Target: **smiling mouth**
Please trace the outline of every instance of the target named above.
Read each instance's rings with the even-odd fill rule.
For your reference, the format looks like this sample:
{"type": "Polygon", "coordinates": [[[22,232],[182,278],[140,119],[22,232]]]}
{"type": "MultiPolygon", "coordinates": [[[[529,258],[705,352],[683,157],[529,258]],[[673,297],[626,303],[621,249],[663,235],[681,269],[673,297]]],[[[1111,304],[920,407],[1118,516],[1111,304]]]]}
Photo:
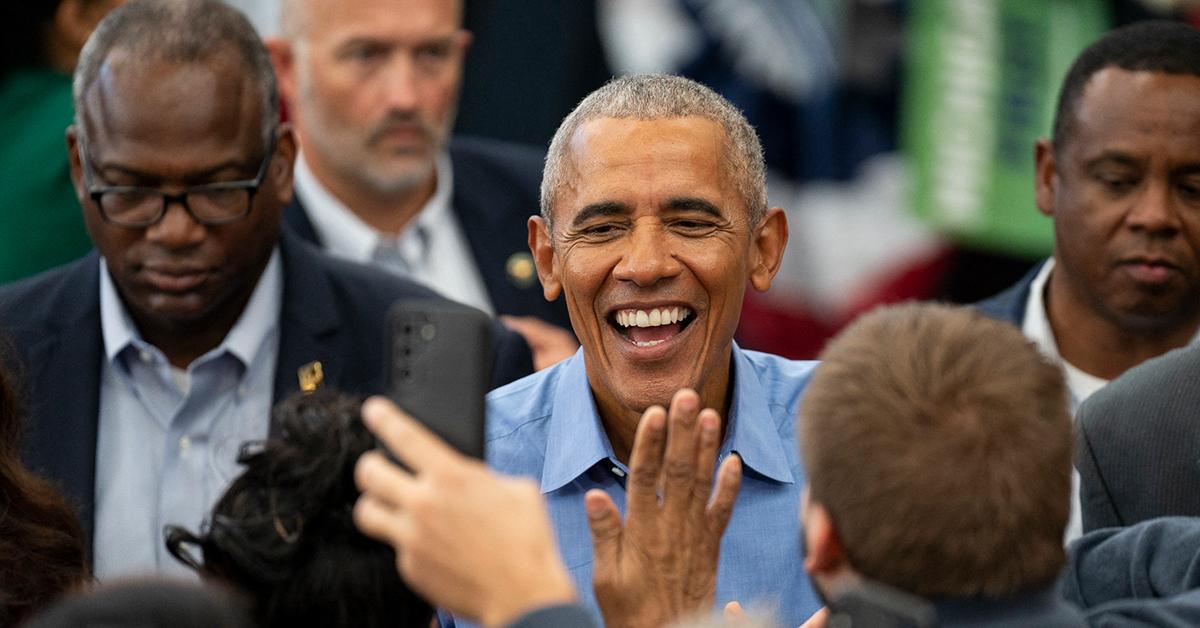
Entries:
{"type": "Polygon", "coordinates": [[[627,309],[619,310],[610,315],[609,321],[619,334],[631,343],[639,347],[652,347],[663,343],[678,335],[694,321],[693,311],[685,307],[663,307],[648,309],[627,309]]]}

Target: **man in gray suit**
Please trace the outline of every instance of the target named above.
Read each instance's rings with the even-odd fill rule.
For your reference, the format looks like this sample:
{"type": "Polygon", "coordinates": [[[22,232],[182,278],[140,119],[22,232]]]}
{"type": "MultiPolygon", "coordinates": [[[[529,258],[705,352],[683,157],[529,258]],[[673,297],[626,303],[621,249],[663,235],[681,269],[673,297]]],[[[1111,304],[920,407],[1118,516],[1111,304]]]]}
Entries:
{"type": "Polygon", "coordinates": [[[1152,518],[1177,515],[1200,516],[1200,456],[1197,452],[1200,428],[1197,422],[1200,404],[1200,347],[1193,346],[1169,353],[1133,369],[1085,403],[1078,412],[1077,465],[1080,473],[1083,525],[1085,531],[1114,526],[1126,526],[1152,518]]]}

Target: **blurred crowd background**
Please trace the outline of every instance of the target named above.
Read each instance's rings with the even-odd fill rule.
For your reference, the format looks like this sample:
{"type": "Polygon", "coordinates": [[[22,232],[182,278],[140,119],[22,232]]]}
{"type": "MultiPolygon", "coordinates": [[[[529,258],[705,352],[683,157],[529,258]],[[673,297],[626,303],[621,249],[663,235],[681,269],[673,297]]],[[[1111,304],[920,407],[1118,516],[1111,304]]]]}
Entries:
{"type": "MultiPolygon", "coordinates": [[[[1052,224],[1033,203],[1033,142],[1048,133],[1058,84],[1072,58],[1102,31],[1148,17],[1170,17],[1200,25],[1200,3],[1184,0],[467,0],[465,21],[475,38],[468,58],[455,132],[545,146],[560,121],[578,100],[615,74],[671,71],[714,87],[743,110],[761,136],[768,157],[770,202],[787,210],[792,234],[783,269],[770,293],[749,295],[738,336],[741,345],[796,358],[815,357],[827,338],[859,314],[880,303],[919,297],[971,303],[1004,289],[1052,251],[1052,224]]],[[[71,119],[69,76],[50,59],[33,57],[40,17],[31,3],[11,3],[2,19],[4,66],[0,71],[0,133],[8,144],[0,160],[0,284],[78,257],[90,247],[66,173],[66,153],[61,131],[71,119]],[[31,214],[33,199],[59,199],[64,211],[31,214]]],[[[228,0],[249,15],[264,35],[278,34],[278,0],[228,0]]],[[[95,0],[98,15],[112,3],[95,0]]]]}

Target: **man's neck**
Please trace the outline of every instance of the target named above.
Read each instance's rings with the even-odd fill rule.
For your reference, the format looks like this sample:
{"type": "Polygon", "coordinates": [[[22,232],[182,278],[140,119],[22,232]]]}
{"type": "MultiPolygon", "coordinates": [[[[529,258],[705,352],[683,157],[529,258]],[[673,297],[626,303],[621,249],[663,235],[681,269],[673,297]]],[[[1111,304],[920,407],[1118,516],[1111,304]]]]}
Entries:
{"type": "Polygon", "coordinates": [[[138,329],[142,339],[161,350],[172,366],[185,369],[198,358],[221,344],[237,320],[238,316],[246,304],[244,299],[240,307],[231,314],[222,314],[195,324],[165,327],[140,319],[136,313],[131,311],[130,315],[138,329]]]}
{"type": "Polygon", "coordinates": [[[1179,324],[1155,328],[1132,329],[1120,326],[1114,321],[1095,312],[1055,269],[1049,276],[1045,297],[1046,315],[1062,359],[1081,371],[1106,380],[1111,380],[1144,361],[1188,344],[1196,334],[1200,320],[1195,316],[1179,324]]]}
{"type": "Polygon", "coordinates": [[[399,234],[417,215],[433,196],[437,187],[437,168],[431,168],[429,176],[419,183],[396,193],[384,194],[368,186],[339,176],[315,154],[304,154],[304,159],[317,182],[348,209],[376,231],[394,236],[399,234]]]}
{"type": "MultiPolygon", "coordinates": [[[[618,460],[627,465],[629,464],[637,429],[645,408],[634,408],[623,405],[614,397],[598,393],[594,384],[592,390],[602,425],[618,460]]],[[[701,400],[700,409],[711,408],[716,409],[721,418],[721,440],[725,439],[732,398],[731,372],[727,369],[724,373],[714,374],[699,393],[701,400]]],[[[670,396],[659,405],[669,409],[670,396]]]]}

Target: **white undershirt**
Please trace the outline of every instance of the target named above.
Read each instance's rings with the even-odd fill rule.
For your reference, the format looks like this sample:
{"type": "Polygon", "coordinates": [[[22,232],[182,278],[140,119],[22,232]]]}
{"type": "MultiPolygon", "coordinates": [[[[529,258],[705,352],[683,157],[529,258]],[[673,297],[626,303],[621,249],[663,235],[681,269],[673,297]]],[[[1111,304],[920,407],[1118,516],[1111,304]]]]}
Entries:
{"type": "MultiPolygon", "coordinates": [[[[1032,282],[1026,304],[1025,316],[1022,328],[1024,335],[1035,342],[1043,354],[1051,358],[1062,366],[1070,395],[1072,417],[1087,398],[1106,385],[1110,381],[1087,373],[1066,361],[1061,355],[1045,307],[1045,290],[1050,275],[1055,265],[1055,260],[1051,258],[1046,261],[1032,282]]],[[[1072,509],[1066,535],[1067,542],[1082,535],[1079,490],[1079,473],[1073,469],[1072,502],[1072,509]]],[[[1192,339],[1193,343],[1200,339],[1200,330],[1192,339]]]]}
{"type": "Polygon", "coordinates": [[[1062,365],[1071,397],[1071,413],[1075,413],[1079,405],[1091,395],[1107,384],[1108,380],[1086,373],[1068,362],[1061,356],[1045,307],[1044,292],[1051,272],[1055,265],[1055,260],[1051,257],[1042,267],[1032,282],[1026,305],[1025,314],[1022,330],[1025,335],[1036,343],[1043,354],[1051,358],[1062,365]]]}
{"type": "Polygon", "coordinates": [[[398,237],[379,232],[365,222],[320,184],[308,166],[302,151],[295,161],[295,191],[304,207],[324,248],[333,255],[363,264],[374,264],[373,256],[377,246],[384,241],[395,241],[411,270],[405,274],[385,264],[375,264],[379,267],[408,276],[449,298],[493,314],[494,310],[469,245],[451,208],[453,172],[449,156],[443,152],[435,160],[437,184],[434,194],[398,237]]]}

